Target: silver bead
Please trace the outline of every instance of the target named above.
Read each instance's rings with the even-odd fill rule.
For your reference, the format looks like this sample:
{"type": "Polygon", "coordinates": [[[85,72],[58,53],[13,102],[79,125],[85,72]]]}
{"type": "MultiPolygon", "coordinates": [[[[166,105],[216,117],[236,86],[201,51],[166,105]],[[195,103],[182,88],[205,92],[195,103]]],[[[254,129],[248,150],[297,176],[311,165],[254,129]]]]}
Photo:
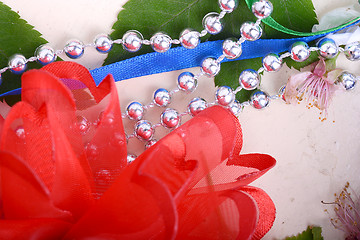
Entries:
{"type": "Polygon", "coordinates": [[[17,54],[16,54],[11,57],[10,58],[8,63],[8,67],[9,67],[11,72],[16,74],[20,74],[24,72],[25,71],[27,66],[26,63],[26,59],[23,55],[17,54]]]}
{"type": "Polygon", "coordinates": [[[134,120],[141,120],[143,118],[144,112],[144,108],[142,104],[138,102],[132,102],[127,106],[126,110],[126,113],[129,118],[129,119],[134,120]]]}
{"type": "Polygon", "coordinates": [[[216,59],[211,57],[207,57],[209,58],[204,59],[201,65],[201,71],[209,77],[213,77],[219,73],[220,69],[220,63],[216,61],[216,59]]]}
{"type": "Polygon", "coordinates": [[[223,28],[222,21],[219,17],[219,14],[214,12],[210,12],[212,13],[208,13],[203,19],[203,23],[202,21],[203,26],[208,33],[213,34],[217,34],[221,32],[223,28]]]}
{"type": "Polygon", "coordinates": [[[170,128],[170,129],[178,127],[180,123],[180,118],[179,114],[176,110],[169,108],[162,112],[160,119],[162,126],[167,127],[165,128],[170,128]]]}
{"type": "Polygon", "coordinates": [[[354,89],[355,86],[357,81],[357,77],[353,74],[345,71],[343,72],[342,72],[338,78],[338,83],[339,81],[346,90],[350,90],[354,89]]]}
{"type": "Polygon", "coordinates": [[[129,164],[133,162],[137,157],[135,154],[128,154],[127,157],[127,163],[129,164]]]}
{"type": "Polygon", "coordinates": [[[112,46],[112,41],[110,37],[106,34],[100,34],[95,37],[94,42],[96,50],[101,53],[107,53],[111,50],[112,46]]]}
{"type": "Polygon", "coordinates": [[[143,37],[140,32],[139,32],[135,30],[129,30],[123,35],[122,40],[123,43],[122,44],[124,49],[130,52],[134,52],[138,51],[141,47],[142,45],[143,37]]]}
{"type": "Polygon", "coordinates": [[[84,45],[81,41],[77,40],[70,40],[65,46],[64,50],[67,57],[74,59],[81,57],[84,53],[84,45]]]}
{"type": "Polygon", "coordinates": [[[250,103],[254,108],[258,109],[262,109],[268,106],[270,100],[269,99],[269,95],[262,91],[255,91],[251,96],[250,103]]]}
{"type": "Polygon", "coordinates": [[[235,95],[233,91],[230,87],[226,86],[222,86],[218,88],[215,94],[215,99],[217,103],[223,106],[227,106],[232,103],[235,99],[235,95]]]}
{"type": "Polygon", "coordinates": [[[282,60],[279,56],[279,55],[272,53],[271,53],[267,55],[262,59],[262,63],[264,68],[267,72],[275,72],[279,70],[282,66],[282,60]]]}
{"type": "Polygon", "coordinates": [[[236,100],[234,100],[228,107],[231,112],[236,116],[240,116],[239,115],[242,111],[244,107],[241,103],[240,105],[240,102],[236,100]]]}
{"type": "Polygon", "coordinates": [[[78,130],[79,130],[81,135],[86,135],[86,134],[89,130],[91,125],[90,123],[85,117],[81,116],[77,116],[77,121],[76,125],[78,130]]]}
{"type": "Polygon", "coordinates": [[[291,57],[294,61],[298,62],[302,62],[308,59],[310,55],[310,52],[309,47],[307,43],[302,41],[297,41],[299,42],[295,42],[291,47],[291,57]]]}
{"type": "Polygon", "coordinates": [[[266,18],[271,15],[271,14],[273,10],[273,6],[271,2],[267,0],[259,0],[255,2],[254,2],[252,6],[252,11],[255,16],[259,19],[263,19],[266,18]]]}
{"type": "Polygon", "coordinates": [[[160,88],[156,90],[154,94],[153,101],[157,106],[161,107],[165,107],[169,104],[171,103],[171,96],[168,90],[167,90],[163,88],[160,88]]]}
{"type": "Polygon", "coordinates": [[[243,70],[239,77],[239,83],[242,88],[246,90],[253,90],[257,88],[259,86],[260,82],[260,76],[257,71],[256,71],[252,69],[243,70]]]}
{"type": "Polygon", "coordinates": [[[197,80],[194,75],[190,72],[182,72],[178,77],[177,85],[179,89],[186,92],[186,93],[190,93],[194,91],[197,87],[197,80]]]}
{"type": "Polygon", "coordinates": [[[207,102],[204,99],[200,98],[195,98],[191,100],[188,106],[188,113],[192,116],[194,116],[201,112],[203,110],[207,108],[208,106],[207,102]]]}
{"type": "Polygon", "coordinates": [[[224,54],[226,58],[231,59],[235,59],[239,57],[242,53],[242,48],[240,42],[239,44],[235,38],[235,40],[230,38],[225,40],[224,41],[222,45],[223,53],[224,54]]]}
{"type": "Polygon", "coordinates": [[[195,31],[191,29],[186,29],[182,31],[180,35],[179,40],[182,46],[188,49],[193,49],[197,47],[200,42],[200,36],[199,32],[195,31]]]}
{"type": "Polygon", "coordinates": [[[84,45],[80,40],[72,40],[68,41],[64,48],[64,51],[67,56],[72,59],[76,59],[82,56],[83,55],[85,46],[84,45]]]}
{"type": "Polygon", "coordinates": [[[36,57],[38,62],[43,65],[46,65],[55,61],[56,57],[56,55],[54,49],[47,45],[41,45],[36,49],[35,54],[36,57]]]}
{"type": "Polygon", "coordinates": [[[346,45],[345,47],[345,51],[344,51],[346,58],[352,61],[355,61],[360,59],[360,41],[352,43],[346,45]]]}
{"type": "Polygon", "coordinates": [[[319,49],[319,54],[323,57],[329,59],[333,58],[334,57],[338,54],[338,47],[333,39],[325,38],[324,38],[317,44],[319,49]]]}
{"type": "Polygon", "coordinates": [[[145,145],[145,149],[148,149],[149,148],[157,143],[157,140],[156,139],[152,139],[148,141],[147,141],[145,145]]]}
{"type": "Polygon", "coordinates": [[[238,5],[238,0],[219,0],[219,5],[221,10],[227,12],[227,13],[231,13],[238,5]]]}
{"type": "Polygon", "coordinates": [[[171,45],[171,38],[167,35],[163,33],[159,32],[160,33],[157,33],[150,38],[150,43],[154,51],[162,53],[165,52],[170,49],[171,45]]]}
{"type": "Polygon", "coordinates": [[[19,125],[21,126],[17,126],[14,131],[16,136],[22,140],[25,140],[26,136],[26,132],[23,126],[19,125]]]}
{"type": "Polygon", "coordinates": [[[261,37],[262,33],[262,31],[261,27],[257,24],[253,22],[246,22],[242,24],[240,29],[241,35],[243,38],[249,41],[253,41],[257,40],[261,37]]]}
{"type": "Polygon", "coordinates": [[[134,133],[137,138],[141,140],[147,141],[151,139],[153,136],[155,130],[154,129],[149,121],[145,120],[139,120],[135,125],[135,129],[134,133]]]}

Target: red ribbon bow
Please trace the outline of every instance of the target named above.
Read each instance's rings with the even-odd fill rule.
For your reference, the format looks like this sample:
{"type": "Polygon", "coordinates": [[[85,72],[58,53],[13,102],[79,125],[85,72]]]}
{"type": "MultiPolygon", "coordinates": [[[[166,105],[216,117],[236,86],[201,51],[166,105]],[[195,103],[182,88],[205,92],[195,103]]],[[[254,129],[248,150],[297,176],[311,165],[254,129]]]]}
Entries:
{"type": "Polygon", "coordinates": [[[22,101],[13,106],[5,120],[0,117],[0,129],[1,133],[0,150],[1,202],[0,239],[260,239],[271,227],[275,217],[275,207],[269,196],[262,190],[248,185],[275,165],[275,159],[268,155],[260,154],[239,155],[242,144],[242,134],[239,122],[227,109],[217,106],[207,109],[169,134],[143,153],[131,164],[127,164],[126,142],[116,87],[112,76],[107,76],[99,86],[95,85],[89,72],[79,64],[68,62],[57,62],[41,69],[28,71],[22,76],[22,101]],[[77,122],[84,115],[93,123],[85,133],[77,122]],[[69,90],[86,86],[89,90],[69,90]]]}

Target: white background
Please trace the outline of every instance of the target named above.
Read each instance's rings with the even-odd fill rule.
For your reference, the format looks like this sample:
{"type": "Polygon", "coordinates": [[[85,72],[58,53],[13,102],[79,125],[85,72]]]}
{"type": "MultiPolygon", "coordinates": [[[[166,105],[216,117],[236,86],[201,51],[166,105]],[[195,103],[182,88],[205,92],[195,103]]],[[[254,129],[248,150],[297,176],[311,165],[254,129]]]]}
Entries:
{"type": "MultiPolygon", "coordinates": [[[[259,111],[247,107],[239,118],[243,128],[244,140],[243,153],[250,152],[268,153],[277,159],[277,166],[253,184],[262,188],[271,196],[277,206],[277,218],[271,231],[266,235],[265,239],[280,239],[303,230],[309,225],[317,225],[322,226],[325,239],[343,239],[342,233],[332,227],[329,221],[329,215],[323,212],[326,207],[320,203],[321,199],[330,202],[334,200],[334,193],[339,192],[347,180],[358,193],[360,189],[360,127],[360,83],[355,90],[347,92],[341,91],[336,94],[330,106],[328,120],[323,122],[318,119],[320,112],[316,109],[307,110],[305,103],[298,105],[288,105],[279,100],[272,102],[269,108],[259,111]]],[[[59,1],[37,0],[5,0],[4,3],[10,6],[39,31],[41,32],[54,48],[61,49],[68,39],[77,38],[89,44],[98,33],[110,33],[118,12],[125,1],[117,0],[63,0],[59,1]]],[[[149,102],[153,92],[156,88],[163,87],[175,89],[177,76],[181,71],[177,71],[129,80],[118,83],[119,94],[123,110],[130,101],[135,99],[145,102],[149,102]]],[[[278,74],[265,74],[262,81],[262,88],[272,95],[287,81],[288,77],[297,72],[284,67],[278,74]]],[[[314,5],[319,16],[335,8],[357,3],[357,0],[314,0],[314,5]]],[[[85,56],[78,61],[90,69],[101,66],[104,56],[97,53],[92,49],[86,49],[85,56]]],[[[205,98],[213,102],[214,85],[212,79],[202,78],[196,94],[205,98]]],[[[358,75],[360,74],[359,63],[350,62],[341,56],[338,61],[338,67],[349,70],[358,75]]],[[[174,99],[183,110],[191,96],[179,96],[174,99]]],[[[199,16],[200,22],[203,16],[199,16]]],[[[199,70],[193,69],[194,73],[199,70]]]]}

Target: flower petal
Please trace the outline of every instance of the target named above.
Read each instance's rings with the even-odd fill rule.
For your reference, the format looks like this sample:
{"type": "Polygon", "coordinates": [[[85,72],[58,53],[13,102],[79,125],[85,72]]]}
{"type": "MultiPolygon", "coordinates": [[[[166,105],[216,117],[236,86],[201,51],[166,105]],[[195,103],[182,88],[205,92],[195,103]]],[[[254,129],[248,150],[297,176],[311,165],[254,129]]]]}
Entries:
{"type": "Polygon", "coordinates": [[[43,218],[38,219],[14,220],[0,220],[0,239],[23,239],[40,240],[57,239],[61,239],[65,234],[71,225],[71,224],[60,220],[54,219],[48,218],[50,219],[43,218]]]}
{"type": "MultiPolygon", "coordinates": [[[[208,177],[210,172],[225,159],[235,160],[242,143],[241,129],[236,117],[227,110],[221,107],[215,106],[204,111],[174,131],[143,153],[128,167],[124,169],[114,183],[94,206],[74,227],[66,237],[67,239],[100,236],[105,233],[112,237],[133,239],[140,238],[173,239],[178,228],[183,233],[189,234],[187,230],[204,229],[202,223],[204,219],[209,220],[210,227],[217,224],[220,219],[213,215],[222,203],[231,196],[222,196],[223,192],[215,192],[216,184],[210,178],[199,195],[190,191],[203,177],[208,177]],[[182,221],[189,218],[190,222],[182,221]],[[233,144],[239,144],[236,148],[233,144]],[[178,213],[180,218],[178,223],[178,213]]],[[[235,193],[234,199],[245,199],[249,199],[248,194],[235,193]]],[[[238,236],[239,232],[231,228],[229,231],[217,231],[238,236]]],[[[244,234],[248,236],[255,230],[255,224],[251,229],[244,228],[244,234]]],[[[256,211],[248,211],[249,214],[257,219],[256,211]]],[[[250,199],[253,207],[256,202],[250,199]]]]}
{"type": "Polygon", "coordinates": [[[252,239],[261,239],[271,228],[275,219],[276,211],[275,206],[268,194],[267,194],[262,190],[258,188],[247,186],[246,186],[239,189],[240,191],[245,192],[251,195],[255,201],[256,201],[259,212],[259,218],[255,233],[252,239]]]}
{"type": "MultiPolygon", "coordinates": [[[[92,176],[95,180],[94,192],[98,197],[102,195],[114,181],[120,172],[127,164],[126,159],[127,155],[126,144],[126,139],[123,126],[117,91],[113,77],[109,74],[97,87],[95,84],[91,75],[87,69],[81,65],[71,62],[56,62],[46,66],[41,69],[51,73],[61,79],[76,81],[89,88],[91,93],[97,102],[104,100],[105,96],[110,95],[108,103],[100,116],[96,115],[95,118],[100,118],[94,133],[86,135],[86,156],[91,168],[92,176]]],[[[89,109],[87,114],[93,118],[96,113],[100,112],[99,108],[89,109]]]]}
{"type": "Polygon", "coordinates": [[[286,101],[289,103],[293,103],[296,102],[298,93],[298,87],[305,82],[307,78],[311,76],[313,74],[310,72],[301,72],[301,73],[293,75],[290,77],[286,85],[284,96],[286,101]]]}
{"type": "MultiPolygon", "coordinates": [[[[114,183],[99,200],[78,222],[71,230],[64,239],[76,239],[92,237],[95,238],[106,234],[116,239],[173,239],[177,230],[177,215],[174,202],[169,191],[164,183],[162,183],[146,173],[138,174],[138,171],[141,164],[148,157],[153,157],[152,151],[147,151],[140,156],[128,167],[124,169],[114,183]]],[[[174,157],[165,145],[159,152],[169,161],[174,157]]]]}
{"type": "MultiPolygon", "coordinates": [[[[95,131],[86,146],[86,153],[95,181],[95,193],[101,196],[111,185],[115,180],[125,166],[127,166],[127,154],[126,137],[125,135],[117,92],[113,77],[109,74],[100,84],[100,86],[105,85],[110,86],[109,97],[109,101],[101,115],[95,131]]],[[[100,110],[96,108],[97,112],[100,110]]]]}
{"type": "Polygon", "coordinates": [[[85,170],[77,158],[65,134],[60,125],[56,120],[56,115],[57,115],[51,107],[49,110],[49,118],[52,135],[55,166],[54,180],[51,194],[51,198],[54,202],[56,206],[65,210],[70,211],[75,219],[79,219],[92,204],[93,196],[92,197],[91,181],[85,171],[85,170]]]}
{"type": "Polygon", "coordinates": [[[338,77],[343,71],[342,69],[337,69],[339,68],[335,69],[327,73],[326,81],[330,84],[334,84],[337,81],[338,77]]]}
{"type": "Polygon", "coordinates": [[[326,66],[325,61],[323,58],[320,58],[320,59],[315,66],[314,71],[313,69],[313,73],[319,77],[321,77],[325,74],[326,70],[326,66]]]}
{"type": "Polygon", "coordinates": [[[227,190],[227,191],[197,194],[187,196],[185,200],[178,206],[180,226],[177,239],[249,239],[254,235],[259,217],[258,207],[256,202],[251,195],[245,192],[234,190],[227,190]]]}
{"type": "Polygon", "coordinates": [[[89,71],[84,67],[78,63],[72,62],[60,61],[62,62],[55,62],[45,66],[40,70],[43,70],[53,74],[57,77],[61,79],[73,80],[78,81],[86,85],[89,89],[97,102],[100,102],[110,91],[111,87],[110,82],[106,81],[101,83],[97,87],[89,71]]]}
{"type": "Polygon", "coordinates": [[[69,220],[71,219],[71,215],[69,212],[61,210],[55,207],[49,196],[49,192],[47,189],[25,163],[13,155],[12,154],[0,151],[1,182],[1,196],[4,219],[20,219],[43,218],[53,218],[69,220]]]}
{"type": "Polygon", "coordinates": [[[13,153],[26,162],[36,172],[37,176],[41,179],[48,189],[51,189],[53,181],[54,171],[54,162],[52,156],[52,145],[51,136],[47,119],[46,118],[46,107],[41,107],[39,112],[35,110],[32,106],[25,102],[19,102],[13,107],[4,123],[1,140],[1,149],[13,153]]]}

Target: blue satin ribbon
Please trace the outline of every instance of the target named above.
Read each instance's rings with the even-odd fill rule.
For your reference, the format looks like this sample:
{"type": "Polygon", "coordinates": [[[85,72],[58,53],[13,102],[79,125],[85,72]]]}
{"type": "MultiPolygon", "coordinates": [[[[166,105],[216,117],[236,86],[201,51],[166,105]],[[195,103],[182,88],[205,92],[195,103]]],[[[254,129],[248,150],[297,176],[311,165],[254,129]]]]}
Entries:
{"type": "MultiPolygon", "coordinates": [[[[137,77],[194,67],[200,66],[204,58],[209,57],[214,57],[216,58],[222,55],[222,40],[217,41],[211,41],[200,43],[198,47],[190,50],[183,47],[179,47],[173,48],[164,53],[159,53],[155,52],[142,55],[101,67],[90,71],[97,85],[109,74],[113,75],[115,81],[120,81],[137,77]]],[[[330,33],[324,33],[322,34],[306,37],[287,39],[260,39],[254,42],[246,41],[242,44],[243,52],[241,56],[235,60],[251,59],[252,58],[262,57],[269,53],[279,53],[287,51],[294,42],[299,41],[309,42],[320,38],[330,33]]],[[[1,94],[0,97],[11,95],[21,94],[21,88],[1,94]]],[[[226,59],[225,58],[223,62],[234,61],[226,59]]],[[[346,27],[359,23],[360,21],[358,21],[346,27]]]]}

